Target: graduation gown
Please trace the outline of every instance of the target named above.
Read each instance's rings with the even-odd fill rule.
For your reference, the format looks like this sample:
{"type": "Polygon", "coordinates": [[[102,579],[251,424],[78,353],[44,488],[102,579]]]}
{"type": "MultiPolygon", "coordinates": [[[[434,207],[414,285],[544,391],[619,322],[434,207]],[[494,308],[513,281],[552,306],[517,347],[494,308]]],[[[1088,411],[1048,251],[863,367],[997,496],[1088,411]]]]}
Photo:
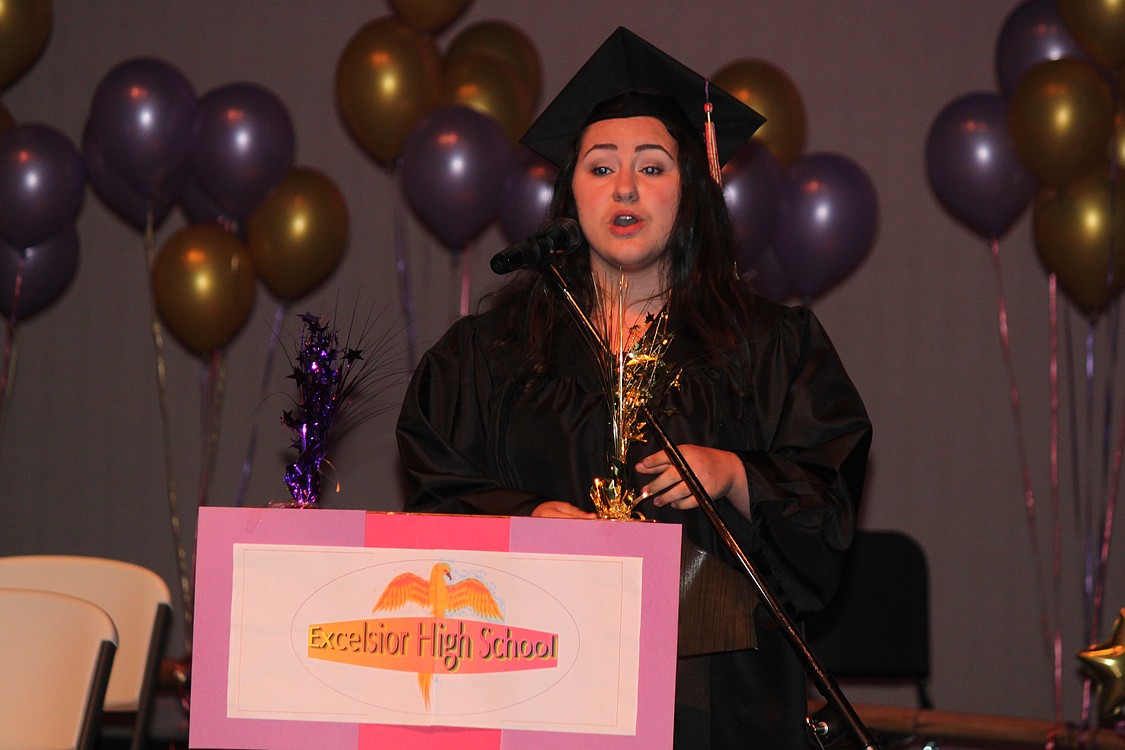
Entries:
{"type": "MultiPolygon", "coordinates": [[[[749,370],[736,377],[707,361],[697,341],[669,321],[675,335],[663,359],[681,372],[680,382],[655,409],[672,441],[734,451],[742,460],[747,473],[751,512],[747,519],[724,498],[714,498],[717,509],[780,601],[794,617],[822,608],[837,587],[843,554],[853,537],[857,504],[864,477],[871,430],[863,404],[822,327],[809,309],[784,307],[758,297],[755,302],[749,370]]],[[[497,310],[459,319],[417,365],[396,427],[400,452],[411,487],[406,511],[528,516],[542,501],[561,500],[593,511],[589,491],[594,477],[608,477],[606,456],[611,444],[608,406],[598,369],[574,326],[558,326],[546,374],[531,381],[523,365],[526,346],[501,328],[497,310]]],[[[679,660],[677,682],[676,748],[805,749],[806,687],[804,669],[781,634],[759,617],[758,649],[679,660]]],[[[733,559],[700,509],[681,511],[645,502],[639,508],[649,519],[682,524],[685,536],[730,563],[733,559]]],[[[662,448],[653,437],[632,447],[629,465],[662,448]]],[[[646,478],[633,477],[632,487],[639,490],[646,478]]]]}

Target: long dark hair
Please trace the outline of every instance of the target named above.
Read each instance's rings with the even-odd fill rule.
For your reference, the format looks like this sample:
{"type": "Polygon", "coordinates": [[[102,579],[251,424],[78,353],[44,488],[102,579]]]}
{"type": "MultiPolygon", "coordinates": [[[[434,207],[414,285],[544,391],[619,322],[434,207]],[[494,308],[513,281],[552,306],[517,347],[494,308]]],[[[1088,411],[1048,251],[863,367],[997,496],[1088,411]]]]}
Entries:
{"type": "MultiPolygon", "coordinates": [[[[711,363],[736,371],[746,363],[753,297],[736,270],[736,239],[721,189],[711,177],[702,138],[676,123],[662,120],[678,147],[678,166],[681,180],[679,209],[666,247],[666,271],[669,290],[668,310],[681,328],[685,327],[703,344],[711,363]]],[[[486,300],[487,305],[503,311],[508,334],[503,339],[520,338],[525,349],[529,375],[542,375],[549,359],[552,335],[557,326],[568,325],[569,312],[547,286],[539,270],[522,271],[517,278],[486,300]]],[[[578,251],[557,261],[576,301],[588,315],[597,305],[595,285],[590,271],[589,248],[584,244],[578,251]]],[[[579,133],[556,180],[551,212],[552,218],[568,217],[578,219],[572,184],[578,158],[579,133]]]]}

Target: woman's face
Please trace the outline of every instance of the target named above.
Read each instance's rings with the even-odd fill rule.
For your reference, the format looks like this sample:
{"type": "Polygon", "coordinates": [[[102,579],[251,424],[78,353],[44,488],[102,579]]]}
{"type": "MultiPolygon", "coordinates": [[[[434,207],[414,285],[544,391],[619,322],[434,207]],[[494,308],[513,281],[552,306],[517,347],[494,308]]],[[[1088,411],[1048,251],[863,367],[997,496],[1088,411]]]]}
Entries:
{"type": "Polygon", "coordinates": [[[620,271],[630,273],[658,270],[677,215],[680,197],[680,180],[677,144],[662,122],[654,117],[633,117],[598,121],[588,126],[580,140],[572,187],[580,224],[591,250],[591,266],[613,277],[620,271]]]}

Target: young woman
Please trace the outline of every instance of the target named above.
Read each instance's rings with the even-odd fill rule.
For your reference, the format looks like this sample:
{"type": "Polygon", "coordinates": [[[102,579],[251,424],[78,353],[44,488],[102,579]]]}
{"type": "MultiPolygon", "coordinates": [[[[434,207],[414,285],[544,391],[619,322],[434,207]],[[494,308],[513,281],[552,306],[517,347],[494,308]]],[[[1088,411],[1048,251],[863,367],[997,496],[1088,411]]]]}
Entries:
{"type": "MultiPolygon", "coordinates": [[[[851,541],[870,439],[870,425],[862,404],[828,338],[810,311],[776,305],[756,296],[735,272],[735,240],[720,188],[711,176],[702,127],[704,97],[713,101],[720,132],[719,152],[730,156],[761,121],[760,117],[626,30],[619,28],[532,127],[523,141],[560,165],[553,214],[578,219],[586,242],[557,262],[576,299],[612,350],[630,347],[655,312],[664,311],[673,337],[663,359],[680,374],[680,382],[653,408],[738,540],[793,617],[822,608],[837,586],[842,556],[851,541]],[[640,86],[607,70],[647,71],[640,86]]],[[[405,509],[416,511],[592,518],[591,482],[606,475],[611,442],[609,408],[599,369],[566,309],[537,271],[525,271],[494,297],[485,313],[460,319],[423,358],[411,383],[398,423],[399,447],[413,491],[405,509]]],[[[757,649],[679,660],[675,748],[804,748],[805,670],[781,634],[760,617],[757,649]]],[[[654,495],[639,506],[647,518],[683,525],[685,536],[726,561],[733,560],[663,450],[652,439],[633,445],[628,460],[634,490],[654,495]]]]}

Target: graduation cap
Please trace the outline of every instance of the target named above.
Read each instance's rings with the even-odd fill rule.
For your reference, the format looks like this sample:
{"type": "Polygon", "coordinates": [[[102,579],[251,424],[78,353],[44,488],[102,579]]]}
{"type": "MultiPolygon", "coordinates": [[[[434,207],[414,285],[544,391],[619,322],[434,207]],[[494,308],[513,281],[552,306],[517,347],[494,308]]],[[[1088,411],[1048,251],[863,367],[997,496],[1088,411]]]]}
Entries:
{"type": "Polygon", "coordinates": [[[566,160],[571,145],[586,126],[600,120],[637,116],[653,116],[665,122],[675,122],[704,139],[709,120],[714,123],[715,143],[718,165],[724,164],[753,134],[765,120],[762,115],[624,27],[619,27],[593,54],[531,126],[520,142],[560,168],[566,160]]]}

